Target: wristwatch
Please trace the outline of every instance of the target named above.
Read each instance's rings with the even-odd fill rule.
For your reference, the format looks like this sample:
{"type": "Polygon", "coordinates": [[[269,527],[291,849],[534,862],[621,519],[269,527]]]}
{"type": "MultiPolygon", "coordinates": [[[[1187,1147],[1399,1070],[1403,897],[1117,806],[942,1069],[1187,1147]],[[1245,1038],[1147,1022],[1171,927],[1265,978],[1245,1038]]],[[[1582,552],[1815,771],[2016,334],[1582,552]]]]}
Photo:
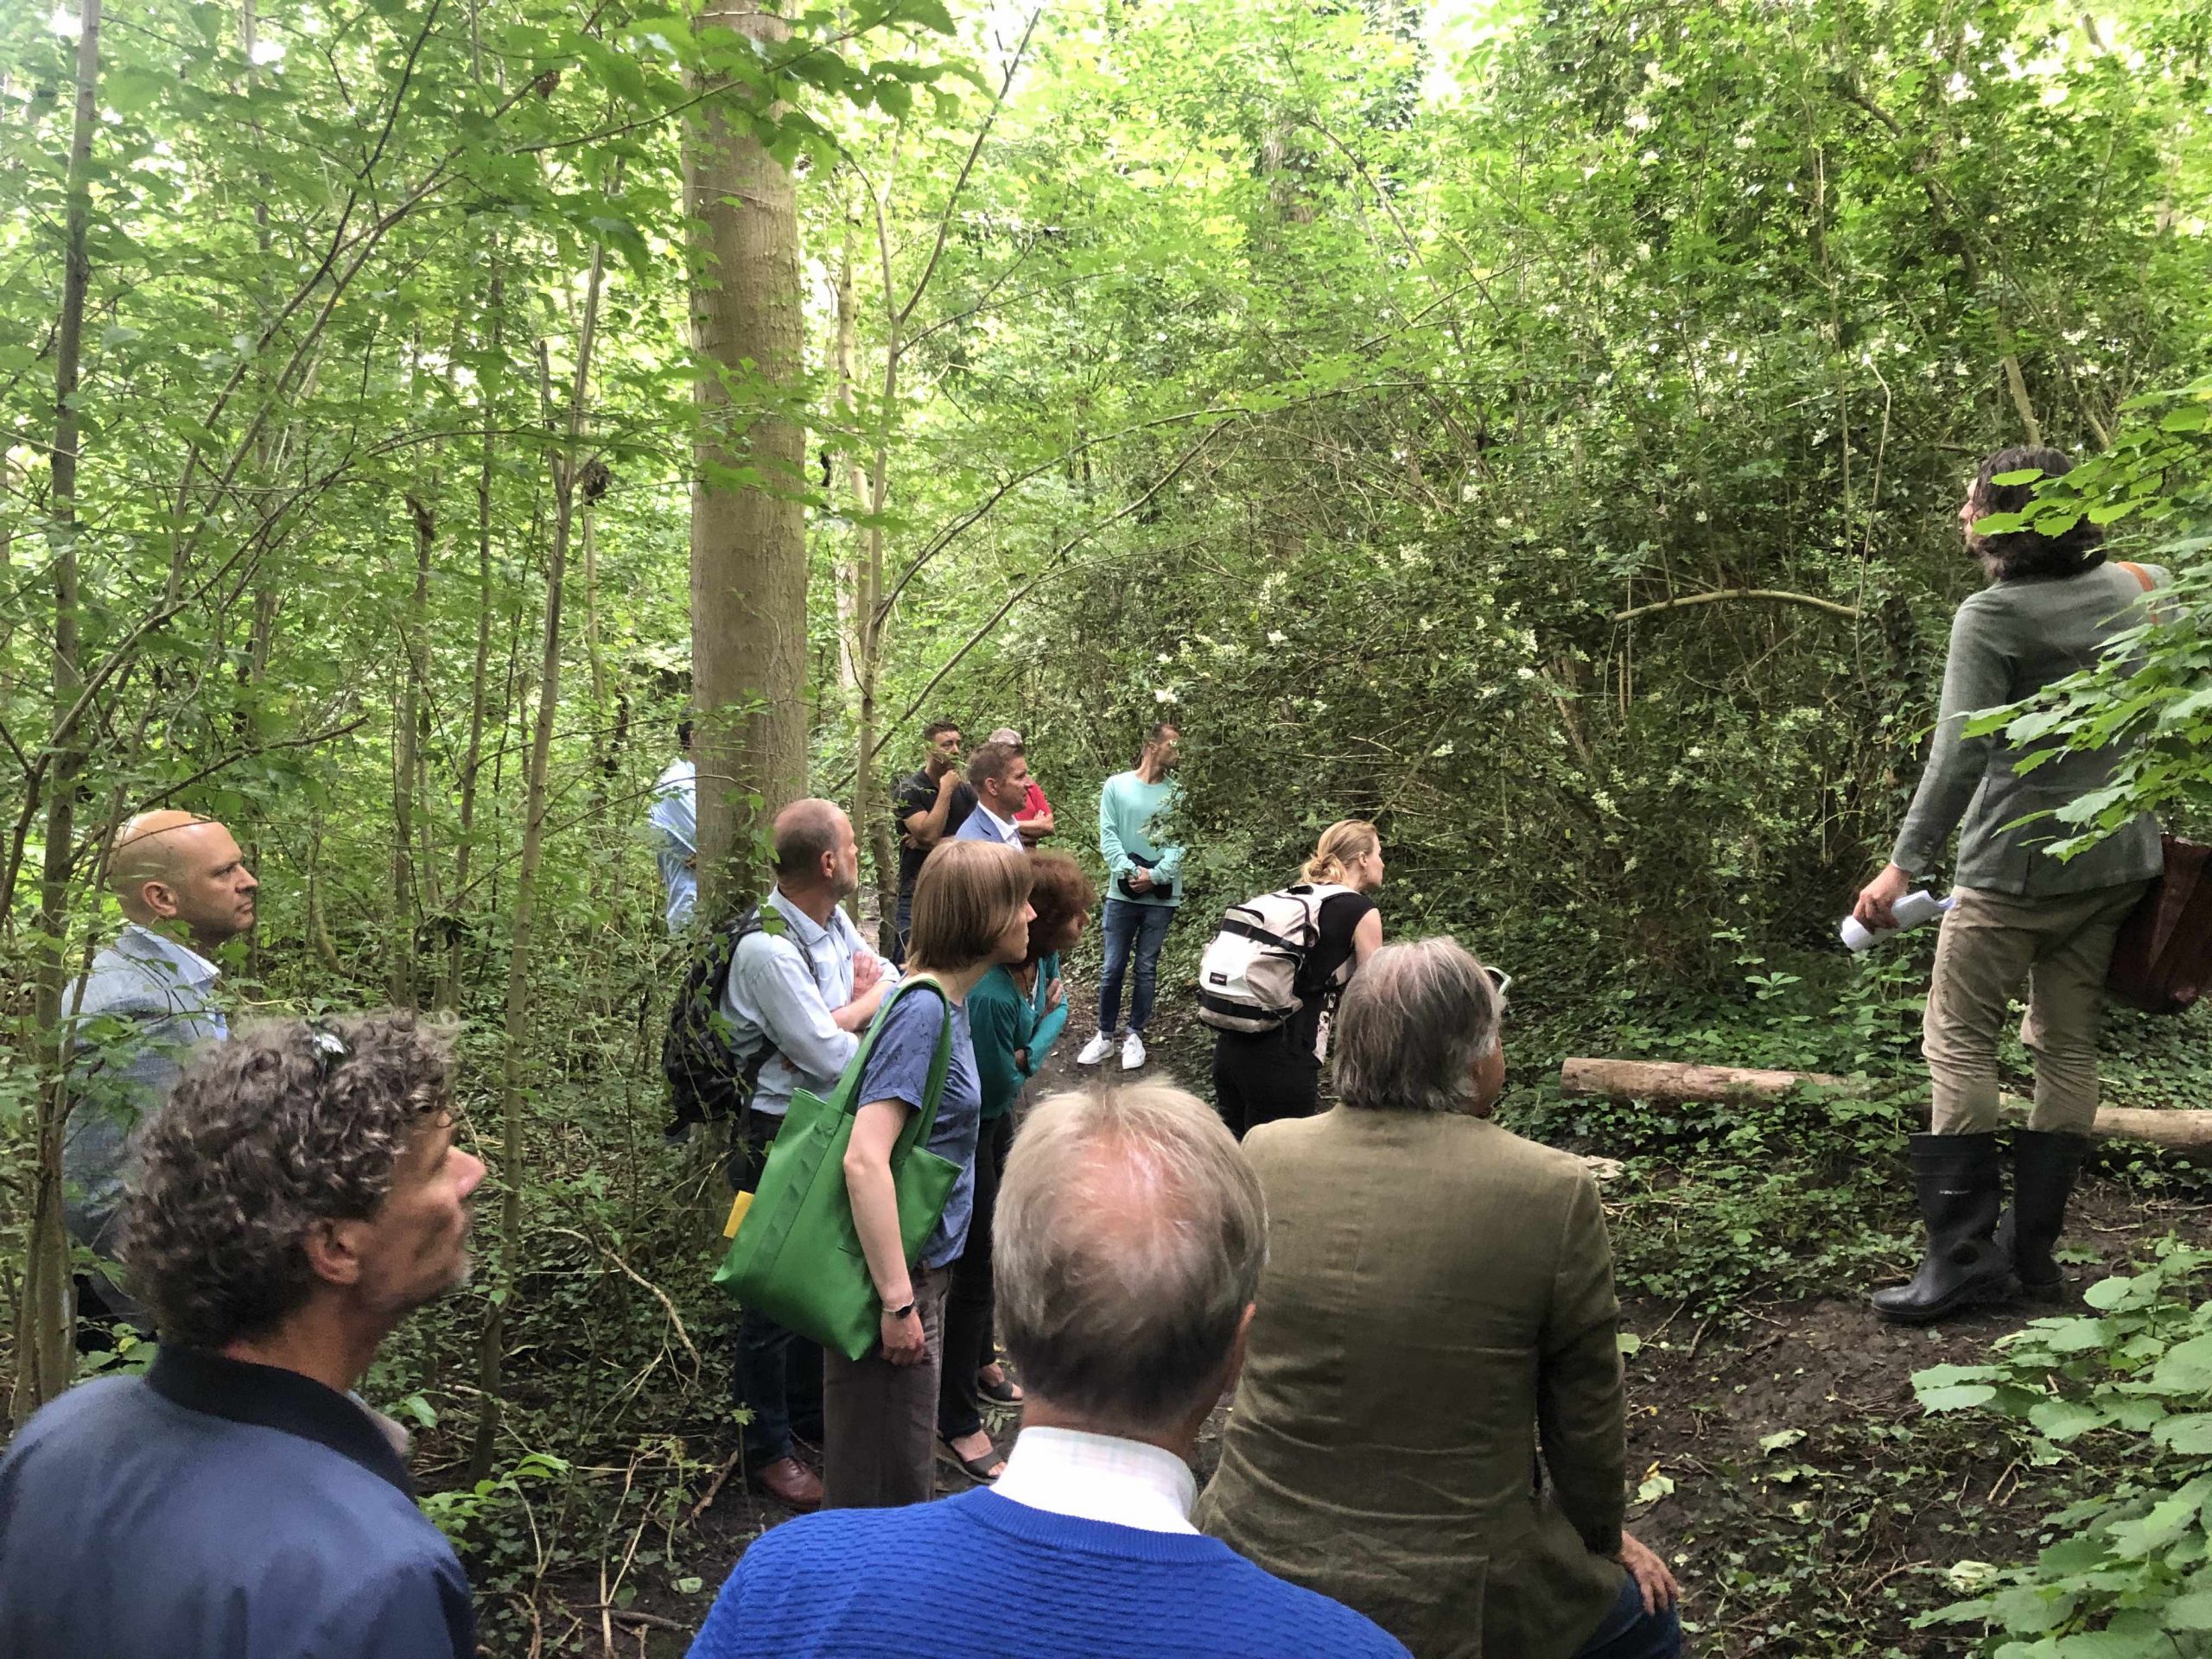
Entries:
{"type": "Polygon", "coordinates": [[[916,1300],[910,1299],[904,1306],[896,1308],[886,1307],[884,1311],[887,1317],[896,1319],[901,1319],[915,1312],[918,1304],[916,1300]]]}

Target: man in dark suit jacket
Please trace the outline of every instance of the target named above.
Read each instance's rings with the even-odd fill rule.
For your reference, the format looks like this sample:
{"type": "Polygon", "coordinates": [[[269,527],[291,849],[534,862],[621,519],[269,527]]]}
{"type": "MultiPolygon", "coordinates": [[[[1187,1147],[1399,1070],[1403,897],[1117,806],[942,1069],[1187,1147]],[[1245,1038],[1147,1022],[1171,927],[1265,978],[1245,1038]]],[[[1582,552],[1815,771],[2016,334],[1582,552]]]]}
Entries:
{"type": "Polygon", "coordinates": [[[280,1021],[226,1043],[192,1065],[140,1133],[140,1168],[125,1199],[124,1253],[134,1290],[154,1311],[162,1346],[146,1376],[98,1378],[35,1414],[0,1461],[0,1653],[18,1659],[156,1654],[179,1659],[473,1659],[475,1626],[469,1589],[453,1548],[419,1509],[391,1427],[353,1395],[383,1339],[407,1313],[466,1278],[471,1197],[485,1166],[454,1143],[449,1052],[442,1037],[401,1014],[331,1022],[280,1021]]]}

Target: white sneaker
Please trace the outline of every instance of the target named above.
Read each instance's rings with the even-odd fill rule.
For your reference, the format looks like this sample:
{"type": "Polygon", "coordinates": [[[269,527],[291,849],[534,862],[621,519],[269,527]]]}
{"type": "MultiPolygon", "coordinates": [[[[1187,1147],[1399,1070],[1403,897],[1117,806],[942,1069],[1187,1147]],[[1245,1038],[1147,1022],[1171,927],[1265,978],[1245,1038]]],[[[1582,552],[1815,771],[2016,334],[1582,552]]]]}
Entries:
{"type": "Polygon", "coordinates": [[[1115,1046],[1112,1037],[1106,1032],[1101,1031],[1088,1042],[1076,1057],[1078,1065],[1089,1066],[1099,1065],[1112,1052],[1115,1046]]]}
{"type": "Polygon", "coordinates": [[[1126,1071],[1140,1069],[1145,1064],[1147,1054],[1145,1046],[1138,1033],[1132,1030],[1125,1038],[1121,1049],[1121,1066],[1126,1071]]]}

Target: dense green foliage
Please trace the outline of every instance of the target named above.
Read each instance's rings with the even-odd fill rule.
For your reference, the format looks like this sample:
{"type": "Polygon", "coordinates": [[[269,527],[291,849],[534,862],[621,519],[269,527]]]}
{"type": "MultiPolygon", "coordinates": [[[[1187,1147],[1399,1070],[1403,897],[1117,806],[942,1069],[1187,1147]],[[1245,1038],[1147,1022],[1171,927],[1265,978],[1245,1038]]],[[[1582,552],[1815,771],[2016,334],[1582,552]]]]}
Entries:
{"type": "MultiPolygon", "coordinates": [[[[525,1140],[493,1179],[524,1198],[517,1260],[486,1234],[479,1287],[394,1340],[370,1385],[423,1426],[442,1518],[468,1539],[497,1642],[572,1643],[543,1586],[596,1567],[593,1605],[712,1569],[684,1553],[682,1513],[728,1450],[721,1332],[700,1266],[722,1191],[709,1163],[662,1150],[653,1053],[672,961],[642,816],[689,691],[689,498],[696,416],[680,140],[701,100],[733,109],[798,172],[809,325],[806,474],[752,480],[808,503],[814,787],[849,796],[868,674],[883,767],[911,767],[925,717],[1020,726],[1071,845],[1148,721],[1182,724],[1197,906],[1280,881],[1328,820],[1373,816],[1389,845],[1391,932],[1458,930],[1515,972],[1518,1121],[1630,1157],[1617,1205],[1625,1288],[1715,1316],[1742,1297],[1834,1292],[1899,1254],[1893,1159],[1911,1094],[1674,1121],[1560,1104],[1519,1069],[1605,1051],[1890,1076],[1909,1066],[1923,982],[1914,954],[1848,963],[1821,946],[1891,833],[1917,766],[1950,610],[1980,581],[1953,518],[1980,456],[2030,435],[2102,458],[2032,509],[2105,515],[2119,553],[2171,564],[2182,580],[2143,677],[2087,676],[2027,730],[2154,739],[2091,830],[2136,802],[2200,811],[2212,742],[2212,22],[2177,0],[2090,15],[2009,0],[1607,1],[1503,7],[1254,0],[949,16],[932,0],[792,11],[791,40],[760,51],[662,3],[388,0],[296,10],[153,0],[105,19],[91,158],[79,480],[67,518],[52,493],[74,52],[69,9],[0,10],[0,1286],[17,1296],[43,1058],[30,1009],[36,960],[84,961],[117,923],[99,893],[111,832],[132,809],[175,803],[230,822],[264,880],[259,930],[228,969],[249,1010],[411,1001],[463,1016],[467,1096],[487,1152],[549,552],[564,480],[579,486],[524,1062],[525,1140]],[[480,1402],[478,1329],[501,1298],[508,1406],[492,1471],[464,1467],[480,1402]],[[37,925],[44,830],[57,776],[73,806],[64,933],[37,925]],[[596,347],[569,423],[594,257],[607,262],[596,347]],[[865,662],[863,568],[881,538],[880,659],[865,662]],[[76,677],[56,690],[63,623],[77,628],[76,677]]],[[[2195,1041],[2127,1025],[2119,1092],[2143,1103],[2208,1103],[2195,1041]]]]}
{"type": "Polygon", "coordinates": [[[1984,1408],[2023,1421],[2030,1431],[2022,1455],[2041,1467],[2072,1463],[2075,1443],[2092,1435],[2123,1441],[2118,1479],[2109,1461],[2075,1471],[2084,1496],[2051,1518],[2059,1536],[2026,1568],[1975,1575],[2005,1586],[1929,1613],[1925,1623],[1987,1623],[2003,1633],[1987,1644],[1998,1659],[2063,1659],[2066,1654],[2199,1656],[2212,1639],[2212,1550],[2205,1516],[2212,1499],[2212,1414],[2201,1410],[2212,1382],[2212,1301],[2195,1301],[2211,1255],[2167,1242],[2144,1272],[2101,1280],[2086,1293],[2092,1316],[2040,1319],[2000,1344],[1988,1365],[1939,1365],[1914,1378],[1922,1402],[1932,1412],[1984,1408]]]}

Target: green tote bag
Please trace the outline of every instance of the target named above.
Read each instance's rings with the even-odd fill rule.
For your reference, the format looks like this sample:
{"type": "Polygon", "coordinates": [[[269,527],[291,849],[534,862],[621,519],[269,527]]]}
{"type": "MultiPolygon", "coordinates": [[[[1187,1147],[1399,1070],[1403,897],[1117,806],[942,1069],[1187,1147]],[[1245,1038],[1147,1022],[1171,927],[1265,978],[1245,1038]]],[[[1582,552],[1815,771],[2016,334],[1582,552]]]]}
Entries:
{"type": "MultiPolygon", "coordinates": [[[[944,999],[943,988],[931,980],[917,977],[893,988],[828,1100],[798,1090],[766,1159],[759,1185],[714,1280],[740,1304],[856,1361],[879,1344],[881,1309],[854,1222],[842,1165],[854,1123],[863,1073],[893,1007],[906,995],[925,992],[944,999]]],[[[910,1262],[938,1224],[963,1166],[926,1149],[946,1080],[953,1032],[949,1015],[941,1027],[921,1108],[911,1115],[890,1154],[903,1246],[910,1262]]]]}

